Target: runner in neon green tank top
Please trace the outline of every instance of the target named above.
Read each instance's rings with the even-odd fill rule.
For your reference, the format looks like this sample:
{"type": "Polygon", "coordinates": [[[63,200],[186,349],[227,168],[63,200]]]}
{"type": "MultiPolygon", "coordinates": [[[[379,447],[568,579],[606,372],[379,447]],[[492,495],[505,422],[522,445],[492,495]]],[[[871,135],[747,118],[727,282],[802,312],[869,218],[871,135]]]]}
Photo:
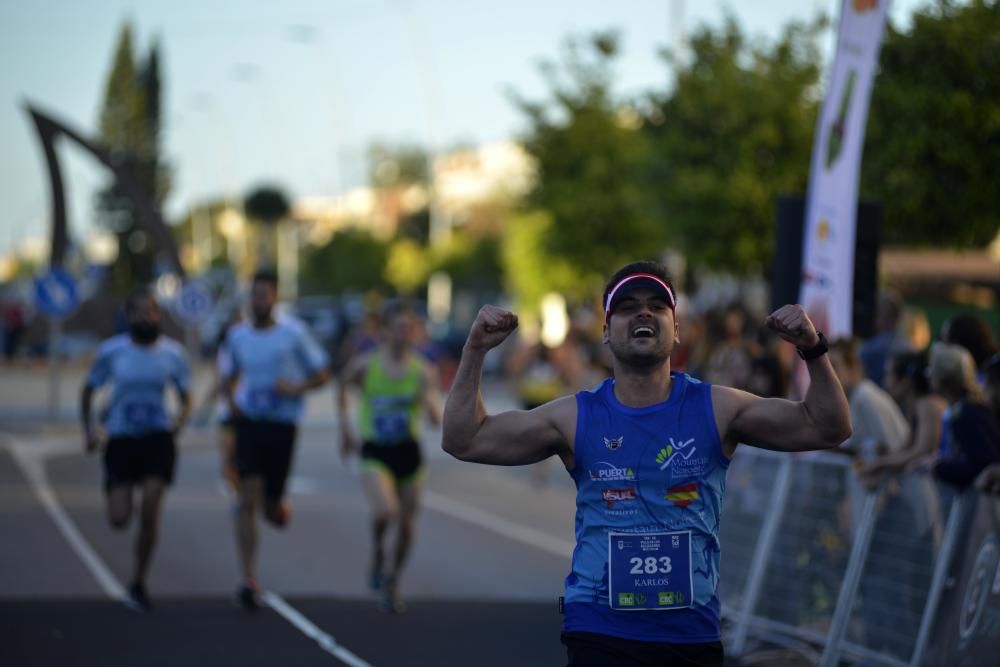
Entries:
{"type": "Polygon", "coordinates": [[[338,412],[341,425],[341,447],[344,458],[360,450],[363,466],[363,485],[373,509],[373,554],[370,578],[371,588],[381,594],[380,606],[387,611],[398,613],[403,610],[398,591],[400,574],[414,540],[416,515],[422,482],[422,458],[418,441],[422,411],[436,424],[441,424],[441,402],[435,375],[429,365],[412,346],[417,315],[404,307],[389,314],[385,342],[366,355],[354,358],[344,370],[338,395],[338,412]],[[352,427],[348,411],[347,388],[353,384],[360,392],[358,423],[360,442],[352,427]],[[383,547],[384,536],[392,524],[397,524],[397,537],[392,561],[387,568],[383,547]]]}
{"type": "MultiPolygon", "coordinates": [[[[422,398],[424,387],[424,361],[416,355],[410,355],[400,364],[384,361],[381,354],[370,355],[361,384],[362,398],[359,408],[359,429],[363,440],[384,447],[396,446],[406,440],[414,440],[419,436],[422,398]],[[391,372],[400,370],[402,375],[391,372]]],[[[386,467],[378,458],[370,458],[365,461],[367,467],[372,465],[386,467]]]]}

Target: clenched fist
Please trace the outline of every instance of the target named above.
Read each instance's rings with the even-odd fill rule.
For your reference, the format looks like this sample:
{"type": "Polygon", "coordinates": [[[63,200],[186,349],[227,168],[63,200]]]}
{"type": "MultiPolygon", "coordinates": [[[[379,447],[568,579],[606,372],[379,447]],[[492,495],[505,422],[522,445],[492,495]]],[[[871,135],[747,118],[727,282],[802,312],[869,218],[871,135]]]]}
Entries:
{"type": "Polygon", "coordinates": [[[466,344],[469,348],[484,352],[489,350],[501,344],[518,326],[518,317],[513,313],[497,306],[485,305],[480,310],[470,329],[466,344]]]}
{"type": "Polygon", "coordinates": [[[802,349],[812,347],[820,341],[815,327],[801,305],[795,304],[783,306],[767,317],[764,324],[774,331],[783,339],[802,349]]]}

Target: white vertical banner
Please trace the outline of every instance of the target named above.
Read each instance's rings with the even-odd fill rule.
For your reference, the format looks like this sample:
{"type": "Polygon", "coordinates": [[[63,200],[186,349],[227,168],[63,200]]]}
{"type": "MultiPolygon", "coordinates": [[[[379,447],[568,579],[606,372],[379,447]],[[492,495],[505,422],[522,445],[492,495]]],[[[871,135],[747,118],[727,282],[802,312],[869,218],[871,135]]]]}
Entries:
{"type": "Polygon", "coordinates": [[[830,339],[852,335],[852,313],[857,199],[861,160],[870,94],[876,72],[889,1],[885,0],[842,0],[837,47],[815,135],[803,238],[803,254],[800,300],[815,323],[830,339]]]}

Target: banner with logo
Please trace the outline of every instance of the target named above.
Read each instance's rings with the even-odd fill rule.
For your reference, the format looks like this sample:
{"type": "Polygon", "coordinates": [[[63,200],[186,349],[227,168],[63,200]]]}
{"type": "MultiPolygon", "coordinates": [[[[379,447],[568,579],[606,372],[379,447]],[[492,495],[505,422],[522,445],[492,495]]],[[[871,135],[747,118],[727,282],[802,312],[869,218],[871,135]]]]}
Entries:
{"type": "Polygon", "coordinates": [[[800,300],[817,326],[831,338],[851,336],[856,214],[860,168],[870,93],[876,71],[888,6],[888,0],[843,0],[836,51],[814,141],[803,241],[803,256],[800,300]]]}

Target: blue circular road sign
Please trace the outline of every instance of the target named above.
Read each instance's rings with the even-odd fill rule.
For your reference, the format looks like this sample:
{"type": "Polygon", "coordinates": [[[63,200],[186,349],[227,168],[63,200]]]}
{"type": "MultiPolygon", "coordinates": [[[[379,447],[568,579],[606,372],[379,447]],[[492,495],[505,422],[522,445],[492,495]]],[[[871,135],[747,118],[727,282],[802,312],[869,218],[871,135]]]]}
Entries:
{"type": "Polygon", "coordinates": [[[213,308],[213,298],[211,292],[203,283],[196,281],[189,281],[184,283],[176,303],[176,311],[181,318],[190,323],[199,322],[209,315],[213,308]]]}
{"type": "Polygon", "coordinates": [[[44,315],[50,318],[63,318],[72,313],[79,305],[80,300],[77,283],[73,276],[61,268],[53,268],[35,278],[34,284],[35,307],[44,315]]]}

